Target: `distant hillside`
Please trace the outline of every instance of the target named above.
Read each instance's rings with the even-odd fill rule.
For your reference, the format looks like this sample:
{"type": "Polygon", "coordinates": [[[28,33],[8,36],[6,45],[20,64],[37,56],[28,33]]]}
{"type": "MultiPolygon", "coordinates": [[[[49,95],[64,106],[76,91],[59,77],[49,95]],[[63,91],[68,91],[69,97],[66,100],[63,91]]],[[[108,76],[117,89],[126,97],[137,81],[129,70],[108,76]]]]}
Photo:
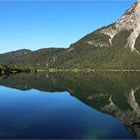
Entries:
{"type": "Polygon", "coordinates": [[[20,68],[27,68],[46,69],[50,68],[71,69],[75,68],[82,69],[140,69],[140,13],[139,15],[140,7],[140,1],[136,2],[130,9],[126,11],[124,15],[114,23],[108,26],[103,27],[87,35],[75,43],[71,44],[68,49],[58,48],[52,48],[37,50],[38,51],[22,50],[1,54],[0,55],[0,63],[20,68]]]}

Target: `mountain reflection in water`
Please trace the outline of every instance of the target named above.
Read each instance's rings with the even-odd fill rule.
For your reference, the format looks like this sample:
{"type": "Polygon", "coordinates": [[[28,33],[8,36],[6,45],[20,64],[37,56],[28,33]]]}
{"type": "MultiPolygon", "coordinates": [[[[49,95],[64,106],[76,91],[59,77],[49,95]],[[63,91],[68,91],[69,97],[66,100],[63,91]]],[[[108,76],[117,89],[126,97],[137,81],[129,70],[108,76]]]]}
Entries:
{"type": "MultiPolygon", "coordinates": [[[[126,129],[127,129],[138,138],[140,138],[140,106],[139,108],[140,102],[140,73],[103,73],[97,72],[99,73],[80,73],[82,74],[76,73],[45,73],[25,74],[21,74],[13,75],[6,77],[0,77],[0,85],[3,86],[22,90],[26,90],[35,89],[40,91],[49,92],[65,92],[70,93],[70,95],[78,99],[82,102],[96,110],[114,117],[124,125],[126,129]]],[[[130,137],[133,138],[135,137],[130,137]]]]}

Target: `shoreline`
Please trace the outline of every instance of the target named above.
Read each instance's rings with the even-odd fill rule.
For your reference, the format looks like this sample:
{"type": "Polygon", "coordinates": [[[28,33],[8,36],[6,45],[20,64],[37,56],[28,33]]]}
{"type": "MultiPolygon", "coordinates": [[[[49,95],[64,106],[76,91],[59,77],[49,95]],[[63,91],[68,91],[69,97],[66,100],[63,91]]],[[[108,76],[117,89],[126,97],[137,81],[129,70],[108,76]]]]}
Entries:
{"type": "Polygon", "coordinates": [[[75,69],[77,68],[73,69],[59,69],[52,68],[48,69],[44,70],[46,69],[31,69],[33,70],[29,69],[6,69],[2,70],[1,68],[0,73],[0,75],[7,75],[12,74],[27,73],[39,73],[43,72],[52,73],[57,73],[57,72],[59,73],[64,72],[68,73],[66,72],[70,73],[68,72],[73,73],[87,73],[102,72],[140,72],[140,69],[75,69]]]}
{"type": "Polygon", "coordinates": [[[51,73],[55,72],[53,73],[58,72],[76,72],[74,73],[81,72],[140,72],[140,69],[108,69],[100,70],[102,69],[95,70],[97,69],[82,69],[84,70],[80,69],[53,69],[43,70],[39,69],[35,72],[53,72],[51,73]]]}

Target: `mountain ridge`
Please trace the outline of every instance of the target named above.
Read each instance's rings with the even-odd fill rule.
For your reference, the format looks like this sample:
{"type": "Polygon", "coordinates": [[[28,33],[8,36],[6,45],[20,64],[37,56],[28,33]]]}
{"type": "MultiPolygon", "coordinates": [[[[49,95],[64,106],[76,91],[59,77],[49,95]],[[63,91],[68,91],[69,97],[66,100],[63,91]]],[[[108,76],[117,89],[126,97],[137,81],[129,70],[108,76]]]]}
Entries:
{"type": "Polygon", "coordinates": [[[34,51],[24,49],[8,53],[0,54],[0,63],[2,64],[9,65],[14,67],[25,68],[47,69],[51,68],[60,69],[129,69],[140,69],[140,52],[139,54],[140,48],[140,1],[138,0],[135,4],[122,15],[122,17],[112,24],[105,26],[90,33],[68,47],[70,48],[47,48],[41,49],[34,51]]]}

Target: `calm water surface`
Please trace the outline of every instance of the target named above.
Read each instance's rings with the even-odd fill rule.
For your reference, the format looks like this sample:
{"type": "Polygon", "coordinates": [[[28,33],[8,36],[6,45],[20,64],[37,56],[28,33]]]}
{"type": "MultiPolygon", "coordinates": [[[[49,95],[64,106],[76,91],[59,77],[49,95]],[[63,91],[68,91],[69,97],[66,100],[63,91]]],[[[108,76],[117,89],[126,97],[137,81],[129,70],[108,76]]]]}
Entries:
{"type": "MultiPolygon", "coordinates": [[[[135,106],[137,105],[131,101],[129,103],[129,98],[125,98],[127,94],[131,94],[132,89],[134,91],[132,87],[129,87],[131,91],[127,93],[128,87],[127,83],[124,84],[123,81],[119,85],[115,85],[114,81],[109,81],[108,76],[107,78],[102,76],[97,75],[92,77],[91,75],[82,77],[79,75],[68,75],[64,74],[59,76],[57,75],[50,75],[42,74],[38,75],[28,74],[24,75],[22,74],[20,75],[15,75],[7,77],[1,78],[0,83],[0,138],[107,138],[105,139],[113,138],[117,139],[121,138],[133,139],[138,137],[137,131],[132,131],[130,128],[138,126],[138,122],[135,124],[131,124],[133,126],[125,126],[130,123],[129,119],[134,119],[134,121],[137,121],[138,112],[134,112],[133,104],[135,106]],[[130,118],[133,114],[137,116],[134,118],[130,118]],[[129,118],[122,118],[126,116],[129,118]],[[119,86],[123,84],[122,87],[119,86]],[[122,91],[124,93],[122,96],[122,91]],[[108,84],[106,80],[109,82],[108,84]]],[[[138,87],[136,92],[139,90],[138,87]]]]}

